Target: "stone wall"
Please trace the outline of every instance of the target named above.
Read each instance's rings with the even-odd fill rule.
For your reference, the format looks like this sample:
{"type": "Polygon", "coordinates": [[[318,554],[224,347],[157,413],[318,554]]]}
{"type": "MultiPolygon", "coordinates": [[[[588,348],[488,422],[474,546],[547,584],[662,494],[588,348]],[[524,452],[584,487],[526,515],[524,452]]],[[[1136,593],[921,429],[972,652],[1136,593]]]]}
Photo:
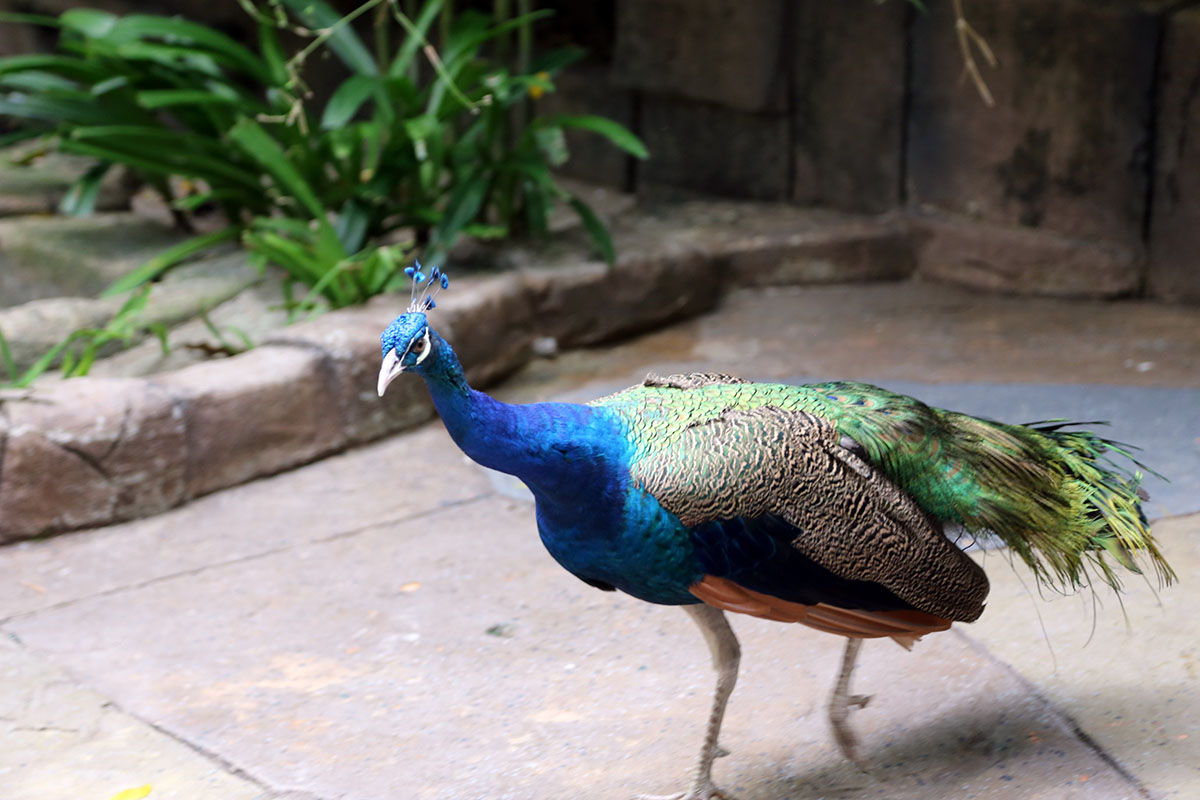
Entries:
{"type": "MultiPolygon", "coordinates": [[[[1188,126],[1200,123],[1200,9],[1195,2],[1152,2],[1129,0],[972,0],[965,4],[968,19],[996,52],[998,67],[981,69],[997,103],[988,108],[964,73],[951,4],[945,0],[928,0],[924,14],[902,0],[790,0],[620,0],[616,3],[612,63],[591,67],[595,80],[577,94],[569,84],[555,102],[559,108],[584,109],[601,93],[605,107],[626,107],[653,157],[631,168],[637,191],[661,193],[664,188],[758,199],[785,200],[865,213],[908,207],[922,232],[917,269],[928,277],[1003,291],[1086,296],[1149,296],[1200,303],[1200,272],[1189,255],[1200,250],[1200,147],[1188,126]]],[[[568,169],[626,186],[631,167],[602,166],[583,151],[568,169]]]]}

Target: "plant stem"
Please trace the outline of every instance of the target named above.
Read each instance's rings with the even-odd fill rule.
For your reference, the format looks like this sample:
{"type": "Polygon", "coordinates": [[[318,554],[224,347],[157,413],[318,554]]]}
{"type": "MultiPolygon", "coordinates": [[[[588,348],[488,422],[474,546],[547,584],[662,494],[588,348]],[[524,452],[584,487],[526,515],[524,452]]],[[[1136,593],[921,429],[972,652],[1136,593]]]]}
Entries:
{"type": "Polygon", "coordinates": [[[376,7],[376,12],[373,24],[376,62],[380,75],[386,75],[390,59],[389,30],[390,25],[387,2],[376,7]]]}
{"type": "MultiPolygon", "coordinates": [[[[519,75],[528,75],[531,67],[533,42],[532,20],[526,17],[533,12],[533,0],[517,0],[518,14],[523,20],[518,30],[518,45],[515,72],[519,75]]],[[[515,105],[515,131],[523,130],[527,126],[530,116],[530,101],[528,96],[515,105]]]]}

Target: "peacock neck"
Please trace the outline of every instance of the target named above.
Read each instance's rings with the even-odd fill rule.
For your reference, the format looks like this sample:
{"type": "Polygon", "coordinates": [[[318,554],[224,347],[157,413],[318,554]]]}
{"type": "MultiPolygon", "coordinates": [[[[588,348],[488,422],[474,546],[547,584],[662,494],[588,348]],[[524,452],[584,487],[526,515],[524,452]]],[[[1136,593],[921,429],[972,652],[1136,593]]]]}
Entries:
{"type": "Polygon", "coordinates": [[[471,459],[484,466],[516,476],[530,487],[541,502],[567,502],[579,494],[598,490],[610,478],[606,468],[614,441],[611,421],[591,407],[564,403],[509,404],[469,387],[461,366],[449,346],[440,343],[433,364],[421,371],[438,413],[454,441],[471,459]]]}

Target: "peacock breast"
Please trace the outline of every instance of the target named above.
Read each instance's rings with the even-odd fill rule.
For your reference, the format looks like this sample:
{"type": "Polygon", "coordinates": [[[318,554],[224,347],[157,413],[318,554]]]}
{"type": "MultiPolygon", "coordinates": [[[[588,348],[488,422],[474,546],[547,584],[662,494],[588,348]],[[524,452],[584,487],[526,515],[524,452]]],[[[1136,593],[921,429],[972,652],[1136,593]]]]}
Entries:
{"type": "Polygon", "coordinates": [[[673,605],[697,602],[687,588],[703,578],[703,571],[696,556],[689,529],[673,514],[664,509],[654,497],[640,489],[629,487],[618,497],[589,509],[576,508],[569,513],[539,499],[537,510],[538,529],[544,546],[560,565],[578,577],[591,583],[608,584],[646,602],[673,605]]]}

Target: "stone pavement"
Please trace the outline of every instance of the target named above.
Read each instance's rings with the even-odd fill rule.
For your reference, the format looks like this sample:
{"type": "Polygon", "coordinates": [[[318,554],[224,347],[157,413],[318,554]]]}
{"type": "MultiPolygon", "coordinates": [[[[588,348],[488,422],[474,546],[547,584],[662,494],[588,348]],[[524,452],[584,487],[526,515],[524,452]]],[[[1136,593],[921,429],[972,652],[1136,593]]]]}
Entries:
{"type": "MultiPolygon", "coordinates": [[[[683,613],[592,590],[554,565],[537,540],[530,507],[517,491],[465,461],[437,424],[286,473],[207,496],[157,517],[0,548],[0,798],[7,800],[107,800],[123,789],[150,784],[150,800],[381,800],[388,798],[616,798],[681,789],[697,747],[713,681],[705,647],[683,613]]],[[[1125,440],[1149,445],[1143,457],[1172,477],[1156,529],[1183,582],[1158,594],[1135,578],[1120,604],[1110,595],[1038,598],[1024,572],[1010,569],[1003,553],[981,553],[994,585],[983,620],[928,638],[909,654],[887,642],[867,643],[854,686],[875,699],[852,717],[872,772],[865,775],[839,757],[823,709],[841,642],[807,629],[744,618],[733,620],[744,647],[742,675],[730,707],[715,777],[742,800],[809,798],[1171,798],[1200,797],[1200,653],[1194,613],[1200,557],[1200,424],[1199,328],[1147,304],[1087,304],[971,295],[938,287],[894,284],[734,293],[717,313],[613,348],[572,353],[530,366],[499,393],[514,399],[591,396],[654,372],[697,366],[771,378],[799,376],[872,379],[970,410],[1008,416],[1108,413],[1125,440]]]]}

